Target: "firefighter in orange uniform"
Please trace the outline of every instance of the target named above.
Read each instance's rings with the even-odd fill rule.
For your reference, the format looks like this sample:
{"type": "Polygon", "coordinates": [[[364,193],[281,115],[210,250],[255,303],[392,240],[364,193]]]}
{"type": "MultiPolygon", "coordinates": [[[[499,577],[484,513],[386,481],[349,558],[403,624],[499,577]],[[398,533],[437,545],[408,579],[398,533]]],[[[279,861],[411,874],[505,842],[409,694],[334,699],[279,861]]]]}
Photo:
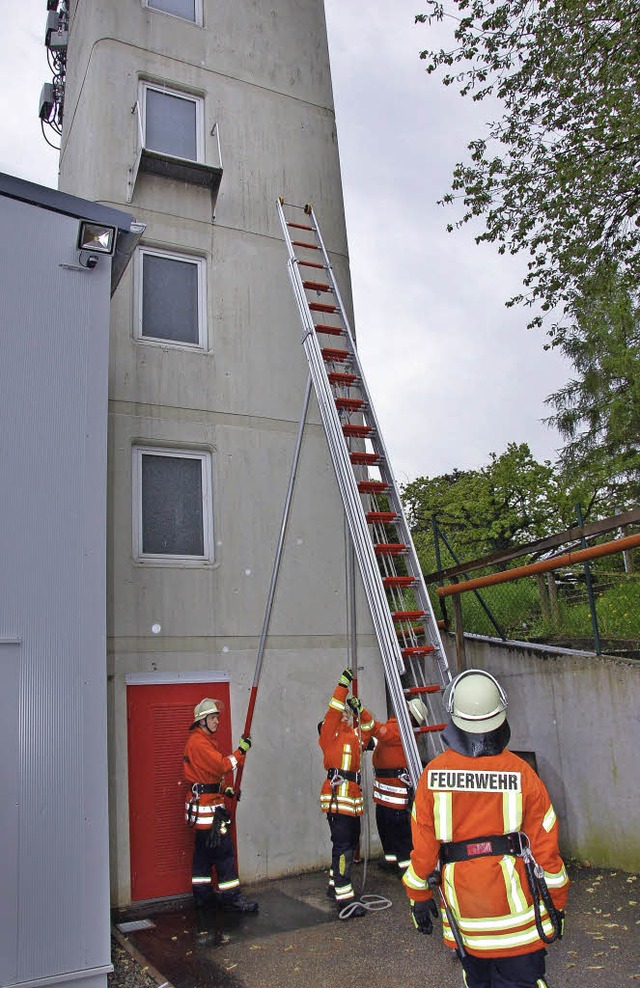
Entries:
{"type": "MultiPolygon", "coordinates": [[[[408,772],[397,719],[391,716],[386,722],[375,722],[373,735],[376,742],[372,758],[374,773],[373,798],[376,805],[376,823],[383,850],[385,864],[389,870],[399,870],[402,874],[409,864],[412,844],[410,811],[413,798],[413,790],[408,772]]],[[[413,698],[407,705],[413,724],[420,725],[426,721],[424,706],[420,698],[413,698]]]]}
{"type": "Polygon", "coordinates": [[[349,669],[344,669],[331,699],[324,719],[319,726],[319,742],[324,755],[324,767],[328,773],[321,790],[321,809],[327,814],[332,844],[332,858],[327,892],[340,908],[353,904],[353,909],[346,918],[365,915],[365,909],[356,902],[351,880],[351,865],[359,841],[364,804],[360,783],[361,750],[368,744],[373,732],[374,718],[363,706],[357,697],[346,698],[354,676],[349,669]],[[352,725],[351,712],[356,720],[356,730],[352,725]]]}
{"type": "Polygon", "coordinates": [[[457,676],[444,696],[450,720],[442,735],[448,749],[430,762],[420,778],[412,813],[413,848],[410,865],[403,878],[410,901],[414,924],[419,932],[430,934],[437,909],[432,895],[436,892],[442,913],[444,943],[458,951],[467,988],[545,988],[545,944],[562,937],[569,880],[558,847],[558,821],[545,786],[532,768],[523,760],[506,749],[511,733],[506,717],[507,697],[499,683],[486,671],[470,669],[457,676]]]}
{"type": "Polygon", "coordinates": [[[196,908],[200,908],[212,900],[212,866],[216,869],[218,891],[213,901],[219,901],[225,911],[253,913],[258,911],[258,904],[247,900],[240,891],[231,831],[231,819],[223,799],[235,796],[232,787],[225,787],[225,775],[243,763],[251,744],[250,736],[242,736],[237,750],[227,757],[220,752],[215,736],[218,730],[219,716],[225,709],[222,701],[205,698],[194,708],[194,722],[191,726],[183,757],[185,778],[190,786],[185,808],[187,825],[195,828],[195,840],[192,865],[192,889],[196,908]]]}

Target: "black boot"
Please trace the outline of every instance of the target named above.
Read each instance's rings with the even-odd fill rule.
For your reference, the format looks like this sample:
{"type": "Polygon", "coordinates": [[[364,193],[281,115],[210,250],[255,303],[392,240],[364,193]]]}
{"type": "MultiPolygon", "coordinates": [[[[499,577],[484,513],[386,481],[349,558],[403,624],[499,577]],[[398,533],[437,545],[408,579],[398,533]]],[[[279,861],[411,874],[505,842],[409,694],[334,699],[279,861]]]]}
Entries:
{"type": "Polygon", "coordinates": [[[258,902],[247,900],[242,893],[238,893],[232,896],[222,896],[222,902],[223,910],[226,912],[257,913],[259,909],[258,902]]]}

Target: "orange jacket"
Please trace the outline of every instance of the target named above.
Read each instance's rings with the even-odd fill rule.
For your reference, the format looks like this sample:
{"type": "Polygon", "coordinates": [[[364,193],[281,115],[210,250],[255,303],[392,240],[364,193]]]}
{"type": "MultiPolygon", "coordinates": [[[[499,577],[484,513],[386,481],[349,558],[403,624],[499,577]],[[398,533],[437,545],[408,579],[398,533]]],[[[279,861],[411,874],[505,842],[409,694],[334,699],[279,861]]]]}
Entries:
{"type": "MultiPolygon", "coordinates": [[[[412,812],[413,848],[410,865],[403,878],[408,896],[415,901],[431,898],[426,879],[436,866],[442,841],[468,841],[485,836],[521,831],[528,836],[534,857],[542,868],[554,905],[559,909],[564,909],[569,881],[558,848],[558,821],[544,784],[526,762],[508,750],[492,756],[470,757],[448,749],[428,764],[419,781],[412,812]]],[[[471,955],[489,957],[525,954],[545,947],[537,933],[531,896],[522,859],[509,855],[495,855],[448,863],[442,868],[442,889],[459,926],[465,948],[471,955]]],[[[442,911],[444,941],[447,946],[455,948],[455,941],[442,911]]],[[[541,905],[544,932],[552,932],[546,909],[541,905]]]]}
{"type": "MultiPolygon", "coordinates": [[[[332,697],[320,731],[319,742],[324,754],[324,768],[328,770],[332,768],[347,772],[359,772],[361,745],[364,749],[369,742],[374,726],[374,720],[370,712],[363,708],[360,717],[360,738],[356,731],[342,720],[348,688],[338,684],[332,697]]],[[[352,780],[346,780],[334,788],[327,777],[322,786],[320,799],[322,812],[340,813],[359,817],[363,812],[363,799],[360,785],[352,780]]]]}
{"type": "MultiPolygon", "coordinates": [[[[373,736],[378,740],[372,758],[372,763],[375,770],[402,770],[408,779],[406,761],[396,717],[391,717],[385,722],[375,722],[373,736]]],[[[398,776],[384,777],[379,777],[376,771],[373,788],[373,801],[390,809],[405,809],[409,803],[409,791],[407,782],[398,776]]]]}
{"type": "MultiPolygon", "coordinates": [[[[236,750],[233,755],[225,756],[219,751],[215,736],[200,727],[195,727],[189,734],[183,757],[185,779],[190,786],[194,783],[219,784],[223,790],[225,786],[225,775],[244,762],[245,757],[240,750],[236,750]]],[[[188,791],[185,804],[185,818],[192,826],[194,815],[196,829],[209,829],[212,824],[216,806],[224,803],[223,793],[200,794],[195,806],[191,803],[192,795],[188,791]]]]}

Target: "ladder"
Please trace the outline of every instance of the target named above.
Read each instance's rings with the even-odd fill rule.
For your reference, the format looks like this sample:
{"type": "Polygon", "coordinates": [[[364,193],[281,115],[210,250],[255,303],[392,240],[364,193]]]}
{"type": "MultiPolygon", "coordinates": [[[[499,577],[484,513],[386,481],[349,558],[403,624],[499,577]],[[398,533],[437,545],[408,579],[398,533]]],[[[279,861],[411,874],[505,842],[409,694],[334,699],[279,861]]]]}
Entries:
{"type": "Polygon", "coordinates": [[[346,314],[313,208],[278,200],[278,212],[289,254],[288,271],[302,324],[302,341],[351,537],[384,666],[386,684],[400,732],[412,785],[416,787],[423,768],[420,747],[426,752],[425,761],[443,749],[441,733],[446,721],[441,695],[451,681],[451,673],[396,484],[346,314]],[[406,703],[417,696],[423,701],[428,716],[424,725],[413,728],[406,703]]]}

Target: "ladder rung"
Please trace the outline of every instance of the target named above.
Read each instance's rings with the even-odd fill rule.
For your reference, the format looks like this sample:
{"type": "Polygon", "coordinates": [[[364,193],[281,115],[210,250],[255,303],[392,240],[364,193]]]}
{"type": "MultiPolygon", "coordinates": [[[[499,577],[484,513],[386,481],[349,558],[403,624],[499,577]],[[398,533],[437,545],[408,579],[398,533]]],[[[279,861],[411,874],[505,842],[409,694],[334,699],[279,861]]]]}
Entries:
{"type": "MultiPolygon", "coordinates": [[[[405,657],[422,657],[434,651],[434,646],[429,645],[427,646],[414,646],[403,648],[400,653],[405,657]]],[[[426,689],[425,692],[431,691],[430,689],[426,689]]]]}
{"type": "Polygon", "coordinates": [[[392,512],[373,511],[366,514],[366,519],[369,524],[380,523],[390,523],[397,519],[398,517],[397,513],[392,512]]]}
{"type": "Polygon", "coordinates": [[[408,548],[407,544],[397,543],[379,543],[375,545],[375,552],[379,555],[392,555],[390,556],[400,555],[406,552],[408,548]]]}
{"type": "Polygon", "coordinates": [[[313,232],[313,227],[309,225],[297,223],[290,221],[286,223],[289,228],[294,228],[310,232],[313,232]]]}
{"type": "Polygon", "coordinates": [[[422,726],[414,729],[414,733],[431,733],[440,731],[444,730],[447,725],[443,723],[444,724],[426,725],[422,726]]]}
{"type": "Polygon", "coordinates": [[[346,398],[336,398],[336,404],[337,408],[352,411],[358,411],[363,407],[365,403],[362,399],[346,398]]]}
{"type": "Polygon", "coordinates": [[[415,610],[411,611],[407,610],[408,611],[398,611],[392,612],[392,617],[394,621],[415,620],[425,616],[425,612],[421,610],[415,610]]]}
{"type": "Polygon", "coordinates": [[[300,260],[297,262],[299,266],[304,266],[316,269],[325,270],[325,264],[318,262],[313,262],[306,260],[300,260]]]}
{"type": "Polygon", "coordinates": [[[303,242],[297,241],[292,241],[293,246],[314,250],[318,250],[319,246],[315,244],[311,244],[303,242]]]}
{"type": "Polygon", "coordinates": [[[330,292],[333,290],[329,284],[312,281],[304,281],[302,286],[306,289],[321,292],[330,292]]]}
{"type": "Polygon", "coordinates": [[[328,379],[331,384],[337,386],[343,386],[348,387],[356,383],[358,379],[356,375],[337,372],[332,372],[328,374],[328,379]]]}
{"type": "MultiPolygon", "coordinates": [[[[382,481],[367,480],[358,482],[358,489],[360,493],[384,493],[389,490],[389,485],[382,481]]],[[[378,552],[379,547],[376,545],[376,552],[378,552]]],[[[403,549],[406,549],[406,546],[402,546],[403,549]]]]}
{"type": "Polygon", "coordinates": [[[338,311],[338,307],[335,305],[327,303],[313,302],[308,304],[311,311],[315,311],[327,313],[335,313],[338,311]]]}
{"type": "Polygon", "coordinates": [[[379,463],[380,458],[377,453],[355,452],[350,452],[350,458],[352,465],[375,465],[379,463]]]}
{"type": "MultiPolygon", "coordinates": [[[[415,577],[402,575],[400,576],[390,576],[383,578],[383,585],[386,587],[408,587],[416,583],[415,577]]],[[[393,517],[398,517],[394,515],[393,517]]]]}
{"type": "MultiPolygon", "coordinates": [[[[434,693],[442,691],[442,687],[435,685],[423,686],[409,687],[403,691],[406,696],[412,696],[424,693],[434,693]]],[[[434,651],[433,647],[431,647],[431,651],[434,651]]]]}
{"type": "Polygon", "coordinates": [[[328,362],[336,361],[341,362],[345,361],[351,356],[348,350],[335,349],[329,348],[323,348],[321,352],[324,360],[328,362]]]}
{"type": "Polygon", "coordinates": [[[341,327],[331,326],[331,325],[319,323],[320,324],[315,324],[315,328],[316,332],[335,336],[339,335],[343,335],[344,331],[341,327]]]}
{"type": "Polygon", "coordinates": [[[370,435],[373,430],[370,426],[362,425],[355,425],[347,424],[342,427],[344,435],[348,437],[364,438],[370,435]]]}

